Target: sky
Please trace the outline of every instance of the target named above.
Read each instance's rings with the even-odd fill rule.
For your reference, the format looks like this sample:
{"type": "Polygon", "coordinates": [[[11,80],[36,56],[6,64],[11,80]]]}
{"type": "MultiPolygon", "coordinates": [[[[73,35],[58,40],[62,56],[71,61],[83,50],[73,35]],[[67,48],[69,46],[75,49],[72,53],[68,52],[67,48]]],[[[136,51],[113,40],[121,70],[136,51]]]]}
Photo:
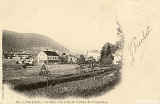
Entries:
{"type": "Polygon", "coordinates": [[[65,1],[59,0],[61,1],[53,0],[45,0],[47,1],[41,0],[26,0],[20,1],[22,0],[6,1],[8,0],[4,1],[0,4],[0,9],[2,10],[0,14],[0,19],[2,22],[2,27],[4,30],[8,30],[23,33],[36,33],[44,35],[49,37],[71,50],[71,51],[76,52],[80,51],[85,52],[88,50],[94,49],[101,50],[102,46],[107,42],[113,43],[114,44],[117,40],[117,34],[116,36],[117,31],[116,28],[118,27],[116,23],[116,19],[118,19],[115,12],[114,11],[113,13],[114,9],[111,5],[112,2],[108,3],[109,2],[106,3],[98,1],[93,2],[90,0],[83,2],[79,0],[74,1],[70,0],[71,1],[63,0],[65,1]]]}

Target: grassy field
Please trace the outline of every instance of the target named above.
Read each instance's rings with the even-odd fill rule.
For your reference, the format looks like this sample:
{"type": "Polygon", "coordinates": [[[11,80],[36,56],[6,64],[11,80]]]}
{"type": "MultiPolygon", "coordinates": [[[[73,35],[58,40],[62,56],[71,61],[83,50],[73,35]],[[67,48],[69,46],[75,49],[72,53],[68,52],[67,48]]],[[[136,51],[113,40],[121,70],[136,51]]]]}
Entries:
{"type": "MultiPolygon", "coordinates": [[[[94,78],[94,76],[83,79],[76,80],[70,81],[66,81],[61,83],[55,84],[54,82],[52,83],[47,87],[47,83],[46,82],[44,87],[40,87],[37,89],[23,90],[23,94],[28,96],[29,97],[37,97],[37,96],[41,97],[58,98],[74,97],[84,97],[82,98],[95,97],[104,94],[108,91],[114,88],[114,87],[120,80],[119,76],[115,76],[115,75],[111,77],[109,76],[110,74],[107,75],[107,73],[103,73],[103,74],[96,75],[94,78]]],[[[22,92],[21,90],[20,92],[22,92]]]]}
{"type": "MultiPolygon", "coordinates": [[[[4,58],[3,63],[3,79],[6,83],[7,82],[9,81],[7,80],[16,79],[31,78],[37,76],[38,76],[38,74],[40,71],[41,65],[35,66],[28,66],[28,68],[27,69],[23,69],[21,65],[20,64],[16,64],[16,60],[7,59],[5,60],[4,58]]],[[[77,73],[76,67],[79,65],[73,64],[66,64],[64,65],[47,65],[48,70],[51,72],[51,76],[54,77],[62,75],[70,74],[74,74],[77,73]]]]}
{"type": "Polygon", "coordinates": [[[114,86],[120,82],[120,74],[121,76],[119,69],[115,69],[104,67],[102,69],[98,68],[93,72],[87,72],[87,69],[83,69],[83,74],[81,75],[77,75],[77,71],[76,67],[78,67],[78,65],[74,64],[51,65],[46,66],[51,73],[49,77],[45,76],[42,76],[38,74],[41,67],[40,65],[36,66],[31,66],[26,69],[23,69],[20,64],[16,64],[16,60],[3,60],[3,83],[11,85],[13,89],[29,97],[35,97],[40,96],[54,98],[65,98],[69,96],[84,97],[91,97],[100,95],[105,93],[105,92],[110,90],[114,88],[114,86]],[[48,82],[47,80],[48,77],[48,82]]]}

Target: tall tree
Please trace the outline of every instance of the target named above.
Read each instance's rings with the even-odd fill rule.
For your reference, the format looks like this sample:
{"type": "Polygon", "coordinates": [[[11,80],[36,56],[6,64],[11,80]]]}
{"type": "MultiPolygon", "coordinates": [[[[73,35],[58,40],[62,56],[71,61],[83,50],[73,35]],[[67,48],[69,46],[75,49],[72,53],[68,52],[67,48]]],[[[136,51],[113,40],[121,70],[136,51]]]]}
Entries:
{"type": "Polygon", "coordinates": [[[123,55],[124,41],[125,41],[124,38],[124,34],[121,27],[121,25],[116,19],[116,22],[118,26],[117,31],[118,39],[120,39],[116,42],[115,47],[116,47],[115,50],[116,48],[115,52],[116,54],[115,55],[119,57],[121,57],[121,61],[120,59],[117,63],[120,65],[122,65],[123,55]]]}
{"type": "Polygon", "coordinates": [[[91,70],[94,69],[96,60],[93,56],[89,56],[91,57],[88,57],[87,62],[88,60],[89,68],[91,68],[91,70]]]}
{"type": "MultiPolygon", "coordinates": [[[[118,26],[117,31],[118,31],[117,34],[119,40],[115,43],[117,44],[112,45],[112,44],[108,42],[104,44],[103,48],[102,46],[101,55],[100,64],[108,64],[106,65],[111,64],[112,64],[113,60],[114,60],[114,56],[116,55],[121,57],[122,60],[123,54],[122,53],[124,45],[124,35],[122,30],[121,25],[117,20],[116,22],[118,26]]],[[[120,61],[122,61],[121,59],[120,61]]]]}
{"type": "Polygon", "coordinates": [[[106,42],[102,48],[101,53],[101,60],[100,58],[101,63],[106,65],[107,64],[112,64],[112,62],[114,58],[112,54],[112,50],[113,46],[111,43],[107,42],[107,44],[106,42]]]}
{"type": "Polygon", "coordinates": [[[80,65],[79,72],[78,74],[81,75],[83,66],[85,62],[85,58],[83,54],[81,55],[80,56],[77,60],[78,65],[80,65]]]}
{"type": "MultiPolygon", "coordinates": [[[[117,30],[118,32],[117,33],[119,40],[117,43],[116,41],[117,49],[120,53],[121,52],[123,51],[124,43],[124,34],[122,30],[121,25],[117,20],[116,22],[118,26],[117,30]]],[[[121,53],[121,58],[123,56],[121,53]]]]}

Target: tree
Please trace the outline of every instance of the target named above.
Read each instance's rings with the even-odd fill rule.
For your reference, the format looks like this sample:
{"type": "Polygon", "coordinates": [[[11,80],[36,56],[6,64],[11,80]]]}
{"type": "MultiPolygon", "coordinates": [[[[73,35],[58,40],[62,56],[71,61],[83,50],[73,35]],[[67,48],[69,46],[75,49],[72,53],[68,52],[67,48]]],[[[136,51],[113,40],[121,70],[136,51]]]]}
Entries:
{"type": "Polygon", "coordinates": [[[93,57],[91,56],[89,57],[88,57],[87,61],[89,65],[89,68],[91,68],[91,70],[94,69],[95,65],[94,65],[96,61],[97,60],[93,57]]]}
{"type": "Polygon", "coordinates": [[[62,56],[66,55],[66,53],[63,53],[62,56]]]}
{"type": "Polygon", "coordinates": [[[61,64],[69,63],[68,62],[68,56],[64,53],[60,56],[60,60],[61,64]]]}
{"type": "MultiPolygon", "coordinates": [[[[114,44],[108,43],[110,42],[105,43],[103,47],[102,48],[101,53],[100,64],[102,64],[107,65],[112,64],[113,60],[114,60],[114,56],[116,55],[121,57],[122,60],[123,54],[122,53],[124,45],[124,35],[122,30],[121,27],[120,23],[117,21],[116,22],[118,26],[117,30],[118,32],[117,31],[118,38],[119,40],[114,44]]],[[[120,63],[122,63],[121,61],[120,63]]]]}
{"type": "MultiPolygon", "coordinates": [[[[119,40],[120,41],[116,42],[117,47],[117,51],[123,52],[121,51],[123,51],[124,43],[124,36],[123,32],[121,28],[121,24],[117,21],[116,22],[118,26],[117,30],[118,32],[117,33],[119,40]]],[[[121,58],[123,56],[121,53],[121,58]]]]}
{"type": "Polygon", "coordinates": [[[101,57],[100,62],[105,65],[112,64],[112,62],[114,58],[112,54],[113,45],[111,43],[107,42],[107,44],[106,42],[102,48],[101,53],[101,57]]]}
{"type": "Polygon", "coordinates": [[[120,64],[118,65],[122,65],[123,54],[121,53],[123,53],[124,43],[125,39],[124,41],[124,34],[122,30],[121,25],[117,20],[116,22],[118,26],[117,30],[118,32],[117,33],[119,40],[119,41],[115,43],[117,44],[115,44],[117,48],[116,53],[116,55],[121,57],[121,61],[120,59],[118,63],[120,64]]]}
{"type": "Polygon", "coordinates": [[[9,56],[9,55],[10,54],[6,53],[4,55],[7,60],[9,56]]]}
{"type": "Polygon", "coordinates": [[[13,59],[13,55],[10,55],[10,59],[13,59]]]}
{"type": "Polygon", "coordinates": [[[80,74],[81,74],[83,66],[84,63],[85,65],[85,58],[83,54],[81,55],[80,56],[77,60],[78,65],[80,65],[80,69],[79,67],[80,71],[79,69],[80,74]]]}
{"type": "Polygon", "coordinates": [[[112,54],[109,54],[111,55],[107,55],[109,56],[103,59],[103,63],[106,65],[111,65],[113,62],[114,58],[112,54]]]}

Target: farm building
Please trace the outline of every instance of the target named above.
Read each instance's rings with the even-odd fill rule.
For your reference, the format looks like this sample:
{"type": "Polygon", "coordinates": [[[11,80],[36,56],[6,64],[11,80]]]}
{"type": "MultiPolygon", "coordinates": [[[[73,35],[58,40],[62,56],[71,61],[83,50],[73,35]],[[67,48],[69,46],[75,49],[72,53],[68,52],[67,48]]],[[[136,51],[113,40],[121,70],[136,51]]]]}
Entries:
{"type": "Polygon", "coordinates": [[[37,62],[40,63],[44,63],[45,61],[49,63],[47,64],[52,64],[59,61],[59,56],[56,52],[52,51],[41,51],[37,56],[37,62]]]}
{"type": "Polygon", "coordinates": [[[96,61],[99,61],[100,57],[100,52],[97,50],[89,50],[91,51],[87,51],[86,57],[89,58],[87,57],[92,57],[96,59],[96,61]]]}

